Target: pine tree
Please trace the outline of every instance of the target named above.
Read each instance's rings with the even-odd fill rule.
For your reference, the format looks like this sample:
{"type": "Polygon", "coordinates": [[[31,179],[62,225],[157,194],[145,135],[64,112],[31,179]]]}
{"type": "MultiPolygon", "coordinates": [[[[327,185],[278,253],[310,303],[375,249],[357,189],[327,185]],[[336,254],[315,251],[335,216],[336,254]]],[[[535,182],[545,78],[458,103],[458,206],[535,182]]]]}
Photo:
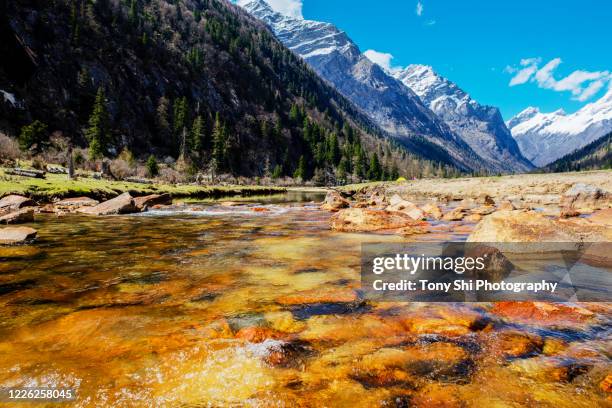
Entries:
{"type": "Polygon", "coordinates": [[[159,136],[162,141],[169,141],[171,133],[170,124],[168,113],[169,107],[169,100],[164,96],[159,98],[156,114],[157,129],[159,136]]]}
{"type": "Polygon", "coordinates": [[[298,179],[305,180],[306,176],[306,164],[304,156],[302,155],[299,160],[298,162],[298,166],[293,175],[293,178],[298,179]]]}
{"type": "Polygon", "coordinates": [[[89,142],[89,154],[91,159],[97,159],[103,157],[105,153],[109,137],[108,122],[108,114],[104,92],[103,88],[99,86],[96,96],[92,113],[89,119],[89,126],[86,132],[86,137],[89,142]]]}
{"type": "Polygon", "coordinates": [[[300,119],[300,114],[298,106],[295,104],[293,104],[290,110],[289,117],[290,121],[294,123],[299,123],[300,119]]]}
{"type": "Polygon", "coordinates": [[[173,129],[176,135],[180,135],[182,129],[186,126],[187,112],[188,107],[186,97],[185,97],[175,99],[174,103],[173,112],[173,129]]]}
{"type": "Polygon", "coordinates": [[[197,152],[201,151],[204,145],[204,124],[201,115],[197,115],[192,124],[191,135],[191,148],[197,152]]]}
{"type": "Polygon", "coordinates": [[[283,169],[281,165],[277,164],[274,168],[273,172],[272,173],[272,177],[273,179],[277,179],[281,177],[282,175],[283,169]]]}
{"type": "Polygon", "coordinates": [[[213,147],[212,158],[214,162],[214,166],[216,171],[220,171],[224,168],[226,164],[227,148],[227,138],[226,129],[221,122],[219,113],[217,111],[213,128],[212,138],[213,142],[213,147]]]}
{"type": "Polygon", "coordinates": [[[373,154],[370,160],[370,163],[367,175],[368,180],[380,180],[382,175],[382,171],[378,157],[378,153],[373,153],[373,154]]]}
{"type": "Polygon", "coordinates": [[[341,153],[337,136],[334,132],[329,138],[328,149],[328,154],[327,161],[331,164],[335,166],[339,164],[341,157],[341,153]]]}

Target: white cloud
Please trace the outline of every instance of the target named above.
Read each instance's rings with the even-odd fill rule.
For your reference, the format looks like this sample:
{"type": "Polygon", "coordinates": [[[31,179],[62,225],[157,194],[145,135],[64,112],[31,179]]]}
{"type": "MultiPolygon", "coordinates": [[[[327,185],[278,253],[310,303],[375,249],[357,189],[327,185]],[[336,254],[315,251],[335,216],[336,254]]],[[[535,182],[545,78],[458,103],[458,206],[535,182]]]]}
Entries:
{"type": "MultiPolygon", "coordinates": [[[[302,9],[303,7],[303,0],[265,0],[272,8],[274,10],[284,15],[295,18],[299,19],[303,19],[302,9]]],[[[237,4],[242,6],[243,5],[250,2],[250,0],[237,0],[237,4]]]]}
{"type": "Polygon", "coordinates": [[[432,26],[436,24],[436,20],[429,20],[424,23],[425,26],[432,26]]]}
{"type": "Polygon", "coordinates": [[[387,71],[391,72],[400,70],[403,68],[400,66],[392,66],[393,54],[381,52],[371,49],[364,51],[364,55],[371,61],[377,64],[383,68],[387,71]]]}
{"type": "Polygon", "coordinates": [[[418,17],[422,16],[424,9],[423,3],[420,1],[418,1],[416,7],[416,13],[418,17]]]}
{"type": "Polygon", "coordinates": [[[519,67],[507,66],[505,71],[514,75],[509,82],[509,86],[514,86],[532,82],[536,83],[538,87],[545,89],[549,89],[560,92],[571,92],[573,99],[580,101],[585,101],[594,95],[612,80],[612,74],[608,71],[591,71],[577,70],[560,79],[556,79],[554,75],[555,71],[562,62],[561,58],[555,58],[546,63],[543,67],[539,67],[541,60],[540,58],[521,59],[519,67]]]}

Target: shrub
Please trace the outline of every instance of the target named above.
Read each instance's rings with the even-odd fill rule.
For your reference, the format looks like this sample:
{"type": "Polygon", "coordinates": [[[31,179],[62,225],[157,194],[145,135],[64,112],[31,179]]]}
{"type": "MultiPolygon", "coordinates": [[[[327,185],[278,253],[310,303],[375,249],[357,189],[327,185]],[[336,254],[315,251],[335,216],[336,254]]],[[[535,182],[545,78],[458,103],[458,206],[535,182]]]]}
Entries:
{"type": "Polygon", "coordinates": [[[159,173],[159,167],[157,161],[153,155],[150,155],[146,163],[147,172],[149,176],[150,177],[154,177],[158,175],[159,173]]]}
{"type": "Polygon", "coordinates": [[[41,146],[48,138],[47,129],[47,125],[37,119],[29,125],[22,127],[20,135],[18,139],[19,145],[22,150],[27,150],[33,147],[40,150],[41,146]]]}
{"type": "Polygon", "coordinates": [[[0,161],[5,160],[14,160],[20,157],[20,153],[18,143],[12,138],[0,132],[0,161]]]}
{"type": "Polygon", "coordinates": [[[116,177],[120,179],[124,179],[131,176],[135,176],[135,170],[127,161],[120,158],[117,158],[111,162],[110,167],[111,173],[116,177]]]}

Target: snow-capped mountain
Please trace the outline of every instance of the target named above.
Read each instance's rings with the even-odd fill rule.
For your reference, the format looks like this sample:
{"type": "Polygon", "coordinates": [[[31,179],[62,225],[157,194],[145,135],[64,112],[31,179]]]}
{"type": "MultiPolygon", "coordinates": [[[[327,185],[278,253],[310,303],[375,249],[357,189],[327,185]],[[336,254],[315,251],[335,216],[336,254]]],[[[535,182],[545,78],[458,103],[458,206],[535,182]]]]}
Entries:
{"type": "Polygon", "coordinates": [[[378,125],[390,135],[403,143],[421,150],[430,150],[425,154],[436,155],[439,160],[441,156],[463,168],[476,170],[484,167],[482,161],[472,149],[424,104],[415,93],[366,57],[345,33],[330,23],[305,20],[286,16],[274,11],[264,0],[240,0],[238,4],[268,25],[274,33],[286,46],[299,55],[323,78],[334,85],[336,89],[363,111],[378,125]],[[431,141],[439,147],[430,146],[431,141]]]}
{"type": "Polygon", "coordinates": [[[470,146],[473,150],[487,162],[488,168],[503,172],[514,172],[531,170],[533,166],[521,153],[519,147],[506,126],[498,109],[494,107],[480,105],[454,83],[434,72],[432,67],[424,65],[410,65],[404,69],[393,72],[393,76],[399,80],[415,92],[427,106],[470,146]]]}
{"type": "Polygon", "coordinates": [[[572,114],[566,114],[562,109],[551,113],[541,113],[537,108],[529,107],[507,122],[507,126],[509,127],[523,154],[537,166],[544,166],[594,141],[612,131],[612,87],[606,94],[598,100],[585,106],[572,114]]]}

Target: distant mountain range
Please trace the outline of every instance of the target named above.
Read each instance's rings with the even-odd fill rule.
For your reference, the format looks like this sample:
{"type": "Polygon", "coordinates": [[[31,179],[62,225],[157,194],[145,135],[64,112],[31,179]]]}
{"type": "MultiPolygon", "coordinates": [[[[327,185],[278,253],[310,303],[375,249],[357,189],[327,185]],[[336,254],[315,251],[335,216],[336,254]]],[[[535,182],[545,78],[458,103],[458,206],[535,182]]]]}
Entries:
{"type": "Polygon", "coordinates": [[[437,75],[428,67],[412,66],[400,73],[393,75],[368,59],[346,33],[329,23],[298,19],[286,16],[274,11],[264,0],[239,1],[246,10],[269,25],[277,37],[292,50],[306,60],[318,74],[331,83],[345,96],[361,109],[376,123],[393,137],[407,144],[417,144],[423,140],[431,142],[441,148],[458,166],[477,171],[513,172],[530,170],[533,166],[521,154],[496,108],[480,106],[453,83],[437,75]]]}
{"type": "Polygon", "coordinates": [[[519,147],[506,126],[498,108],[490,106],[482,106],[454,83],[434,72],[432,67],[424,65],[411,65],[404,69],[393,73],[395,77],[415,92],[425,104],[457,134],[481,157],[486,161],[488,167],[495,170],[507,172],[522,172],[532,170],[533,166],[521,153],[519,147]]]}
{"type": "Polygon", "coordinates": [[[589,170],[608,169],[612,169],[612,132],[585,146],[565,156],[546,166],[545,170],[553,172],[578,171],[589,170]]]}
{"type": "Polygon", "coordinates": [[[606,94],[598,100],[585,106],[572,114],[566,114],[562,109],[551,113],[542,113],[537,108],[529,107],[508,121],[507,125],[524,155],[536,165],[542,167],[600,138],[612,130],[612,87],[606,94]]]}

